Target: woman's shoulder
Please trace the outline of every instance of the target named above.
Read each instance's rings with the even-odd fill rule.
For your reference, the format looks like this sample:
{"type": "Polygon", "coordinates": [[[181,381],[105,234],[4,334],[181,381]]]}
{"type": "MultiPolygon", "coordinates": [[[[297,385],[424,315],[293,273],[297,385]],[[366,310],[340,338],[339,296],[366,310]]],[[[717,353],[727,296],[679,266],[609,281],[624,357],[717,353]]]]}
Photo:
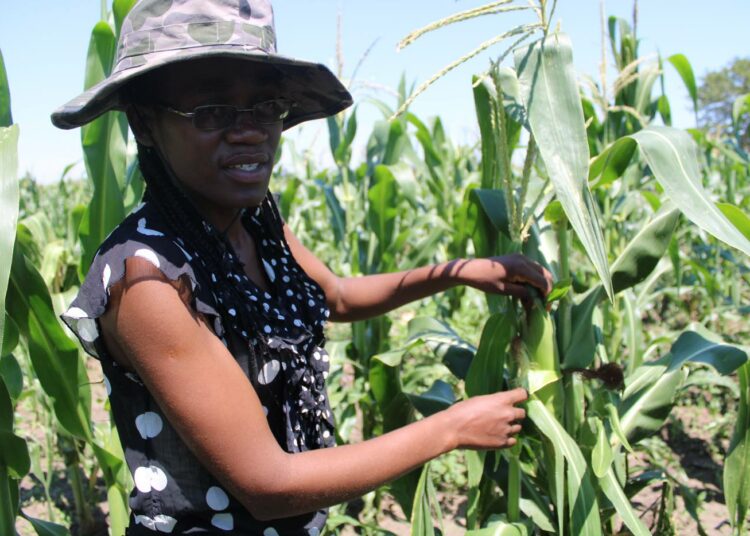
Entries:
{"type": "Polygon", "coordinates": [[[146,202],[134,210],[113,230],[97,251],[76,297],[62,318],[80,340],[85,350],[99,358],[95,343],[99,337],[99,327],[96,321],[107,309],[112,287],[125,278],[129,259],[137,257],[151,264],[168,280],[174,282],[182,280],[188,283],[192,294],[192,304],[199,313],[215,316],[216,312],[211,299],[206,293],[194,267],[195,252],[190,253],[184,240],[168,226],[155,208],[146,202]]]}

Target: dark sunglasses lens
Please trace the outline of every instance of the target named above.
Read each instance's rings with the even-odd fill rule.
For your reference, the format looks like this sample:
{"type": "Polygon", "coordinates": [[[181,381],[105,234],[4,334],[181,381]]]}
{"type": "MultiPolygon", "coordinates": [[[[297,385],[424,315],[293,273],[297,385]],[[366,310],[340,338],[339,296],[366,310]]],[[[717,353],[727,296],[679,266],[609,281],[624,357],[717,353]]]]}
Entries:
{"type": "Polygon", "coordinates": [[[199,107],[194,110],[194,123],[196,128],[210,130],[225,128],[233,123],[236,115],[236,109],[231,106],[226,106],[218,105],[216,106],[207,106],[199,107]]]}
{"type": "Polygon", "coordinates": [[[254,119],[259,123],[275,123],[281,121],[288,116],[290,109],[290,105],[288,101],[280,100],[274,100],[257,104],[254,108],[254,119]]]}

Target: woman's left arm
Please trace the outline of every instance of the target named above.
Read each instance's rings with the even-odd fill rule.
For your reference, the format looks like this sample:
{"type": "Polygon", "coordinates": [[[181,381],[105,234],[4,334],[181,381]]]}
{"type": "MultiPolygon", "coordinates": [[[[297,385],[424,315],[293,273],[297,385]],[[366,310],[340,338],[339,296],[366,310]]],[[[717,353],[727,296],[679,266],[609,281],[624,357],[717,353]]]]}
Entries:
{"type": "Polygon", "coordinates": [[[293,256],[308,275],[318,283],[324,290],[333,321],[349,322],[370,318],[387,312],[407,303],[438,293],[458,285],[467,285],[486,292],[510,295],[525,301],[531,299],[527,285],[535,286],[545,297],[552,289],[552,276],[546,269],[522,255],[518,254],[488,258],[468,259],[457,259],[445,263],[417,268],[406,271],[345,278],[338,276],[329,270],[327,266],[304,247],[285,223],[284,232],[293,256]]]}

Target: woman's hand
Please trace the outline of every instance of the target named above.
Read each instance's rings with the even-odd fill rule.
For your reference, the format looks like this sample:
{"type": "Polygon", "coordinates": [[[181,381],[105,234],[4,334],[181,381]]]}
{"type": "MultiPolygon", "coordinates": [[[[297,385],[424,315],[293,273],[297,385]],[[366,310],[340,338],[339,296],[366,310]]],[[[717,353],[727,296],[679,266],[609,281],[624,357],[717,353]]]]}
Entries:
{"type": "Polygon", "coordinates": [[[510,447],[516,444],[515,435],[521,431],[521,421],[525,418],[526,414],[525,410],[515,406],[529,398],[526,389],[518,388],[512,390],[483,396],[479,396],[457,403],[446,410],[446,417],[449,417],[455,437],[452,447],[457,448],[482,449],[497,449],[510,447]]]}
{"type": "Polygon", "coordinates": [[[509,295],[520,299],[524,302],[528,302],[531,298],[527,284],[537,288],[542,295],[546,297],[552,289],[553,283],[552,275],[545,268],[521,254],[513,254],[503,256],[473,259],[460,262],[455,274],[462,283],[485,292],[509,295]]]}

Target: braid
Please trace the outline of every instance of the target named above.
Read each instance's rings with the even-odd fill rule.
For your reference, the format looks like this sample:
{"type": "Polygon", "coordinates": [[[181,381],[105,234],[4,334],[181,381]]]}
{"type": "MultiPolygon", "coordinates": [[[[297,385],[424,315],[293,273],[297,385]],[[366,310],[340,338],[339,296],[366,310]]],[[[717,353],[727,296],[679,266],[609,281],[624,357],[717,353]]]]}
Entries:
{"type": "MultiPolygon", "coordinates": [[[[223,319],[230,320],[234,315],[229,315],[229,295],[243,303],[247,298],[232,278],[228,277],[225,256],[226,250],[231,247],[223,240],[211,237],[204,226],[204,221],[198,212],[182,190],[171,180],[161,159],[155,151],[138,143],[139,165],[147,187],[143,198],[154,204],[176,236],[182,237],[198,254],[208,272],[206,280],[211,282],[215,294],[219,299],[217,304],[223,319]]],[[[241,316],[239,325],[251,325],[252,320],[241,316]]],[[[198,268],[201,263],[196,263],[198,268]]]]}

